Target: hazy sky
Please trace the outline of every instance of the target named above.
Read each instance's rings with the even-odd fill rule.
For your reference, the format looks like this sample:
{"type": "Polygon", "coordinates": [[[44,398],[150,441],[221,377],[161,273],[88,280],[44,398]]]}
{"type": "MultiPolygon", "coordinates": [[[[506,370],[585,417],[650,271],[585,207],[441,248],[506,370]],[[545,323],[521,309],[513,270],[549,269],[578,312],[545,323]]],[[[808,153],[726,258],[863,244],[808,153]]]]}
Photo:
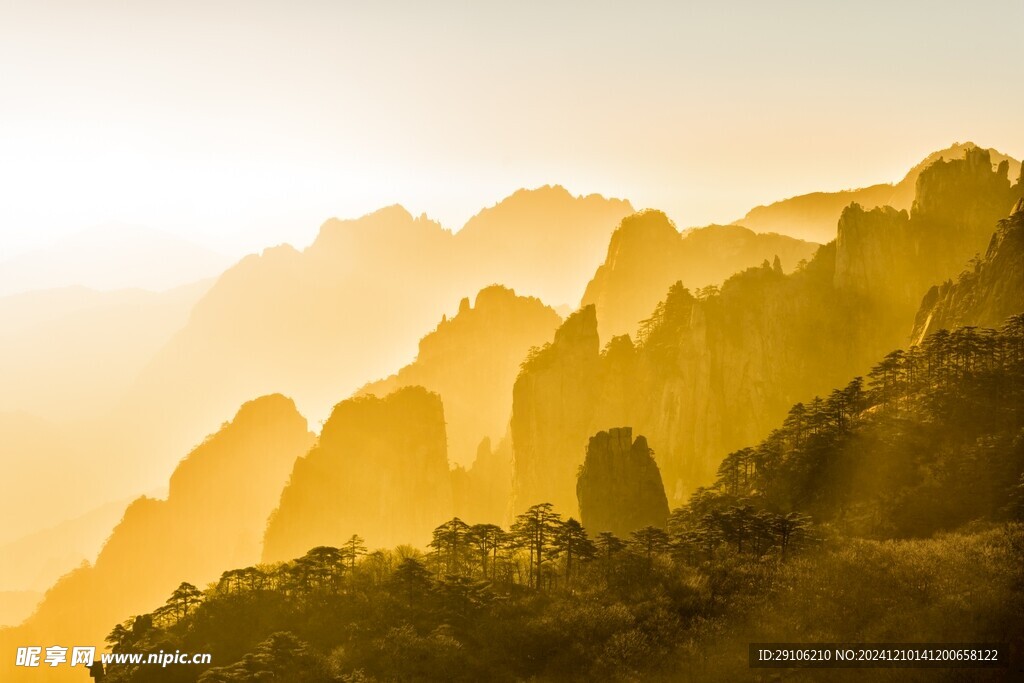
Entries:
{"type": "Polygon", "coordinates": [[[116,221],[159,227],[233,255],[285,240],[304,246],[329,215],[354,216],[395,201],[457,229],[469,215],[520,187],[559,182],[577,193],[599,192],[666,209],[680,226],[735,220],[753,205],[816,189],[837,189],[896,179],[927,153],[956,141],[972,140],[1019,157],[1024,153],[1024,92],[1019,80],[1024,2],[634,2],[341,2],[0,0],[0,259],[97,223],[116,221]]]}

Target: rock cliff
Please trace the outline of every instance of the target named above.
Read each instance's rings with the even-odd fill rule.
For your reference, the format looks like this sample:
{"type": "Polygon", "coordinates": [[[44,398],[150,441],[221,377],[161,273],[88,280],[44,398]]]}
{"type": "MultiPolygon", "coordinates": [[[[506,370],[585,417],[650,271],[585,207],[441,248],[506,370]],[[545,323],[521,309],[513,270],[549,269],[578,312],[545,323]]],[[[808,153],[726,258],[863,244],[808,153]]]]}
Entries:
{"type": "MultiPolygon", "coordinates": [[[[854,202],[868,209],[883,206],[891,206],[898,210],[910,210],[915,196],[917,181],[921,173],[937,161],[963,159],[969,152],[979,148],[974,142],[955,143],[949,147],[932,153],[912,168],[899,182],[892,184],[884,183],[858,189],[833,192],[817,192],[785,199],[766,206],[755,207],[736,223],[760,232],[777,232],[819,242],[826,242],[835,238],[837,222],[843,210],[854,202]]],[[[1022,163],[991,148],[986,150],[995,164],[1006,162],[1012,174],[1016,174],[1022,163]]]]}
{"type": "Polygon", "coordinates": [[[368,547],[387,547],[405,543],[425,546],[437,522],[452,517],[452,492],[446,450],[444,411],[440,397],[420,387],[405,387],[383,398],[365,396],[340,402],[325,423],[317,446],[296,461],[288,484],[281,493],[280,502],[267,523],[263,556],[265,561],[279,561],[300,556],[313,547],[322,545],[339,546],[354,533],[364,538],[368,547]]]}
{"type": "Polygon", "coordinates": [[[1005,163],[994,169],[981,149],[960,161],[940,162],[918,176],[918,199],[911,211],[847,209],[839,241],[821,247],[810,262],[789,275],[768,263],[731,276],[719,290],[692,293],[677,282],[637,332],[636,341],[617,337],[600,352],[596,311],[587,307],[568,319],[551,344],[526,362],[514,389],[512,431],[514,454],[514,506],[518,511],[535,502],[550,501],[563,511],[573,509],[573,477],[589,436],[608,424],[628,424],[649,438],[672,505],[681,504],[692,490],[711,481],[722,456],[765,437],[795,403],[826,393],[864,373],[889,350],[904,345],[922,294],[931,283],[953,276],[975,252],[984,220],[992,230],[997,207],[1004,217],[1020,189],[1009,187],[1005,163]]]}
{"type": "Polygon", "coordinates": [[[681,234],[663,212],[647,210],[624,218],[612,236],[604,263],[597,269],[584,294],[581,305],[595,304],[601,338],[607,340],[618,335],[635,333],[641,321],[648,316],[673,282],[681,281],[694,291],[709,285],[719,285],[732,274],[765,261],[779,261],[780,266],[791,271],[800,261],[811,258],[819,245],[776,234],[758,234],[739,226],[712,226],[690,229],[681,234]]]}
{"type": "Polygon", "coordinates": [[[591,429],[592,410],[598,396],[600,363],[596,310],[591,304],[569,316],[555,333],[553,341],[528,356],[513,387],[513,411],[510,429],[514,447],[513,510],[518,513],[537,503],[549,502],[562,512],[576,510],[575,489],[576,467],[582,462],[583,444],[591,429]]]}
{"type": "Polygon", "coordinates": [[[998,327],[1010,316],[1024,312],[1024,199],[1020,199],[1010,217],[1000,222],[983,258],[976,261],[956,279],[931,288],[924,298],[917,316],[912,337],[915,343],[919,343],[930,333],[939,329],[966,326],[998,327]]]}
{"type": "Polygon", "coordinates": [[[561,322],[557,314],[536,298],[517,296],[513,290],[497,285],[481,289],[472,305],[465,298],[455,317],[443,319],[433,331],[421,340],[416,360],[388,378],[365,386],[356,394],[384,396],[403,386],[421,386],[441,396],[447,421],[448,453],[453,465],[470,466],[477,454],[477,448],[484,437],[497,442],[506,432],[512,405],[512,388],[522,360],[530,349],[547,341],[561,322]]]}
{"type": "Polygon", "coordinates": [[[576,486],[581,522],[591,535],[609,531],[621,538],[627,538],[631,532],[647,526],[666,527],[669,509],[660,472],[645,437],[639,436],[633,441],[631,428],[625,427],[599,432],[590,438],[584,462],[579,472],[576,486]]]}

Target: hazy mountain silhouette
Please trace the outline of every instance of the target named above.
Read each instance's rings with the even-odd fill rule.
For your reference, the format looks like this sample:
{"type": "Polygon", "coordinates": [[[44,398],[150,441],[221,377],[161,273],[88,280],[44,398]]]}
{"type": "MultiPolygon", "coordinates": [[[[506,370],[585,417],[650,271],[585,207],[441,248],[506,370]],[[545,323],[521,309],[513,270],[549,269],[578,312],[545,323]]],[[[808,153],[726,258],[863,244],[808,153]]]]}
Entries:
{"type": "Polygon", "coordinates": [[[739,273],[725,282],[720,291],[694,295],[677,283],[638,333],[637,344],[625,337],[615,338],[600,352],[596,312],[591,306],[566,319],[551,344],[530,357],[515,385],[511,428],[514,448],[514,510],[519,511],[542,499],[563,509],[572,509],[574,480],[588,437],[607,424],[628,424],[645,435],[654,451],[672,503],[679,504],[695,487],[711,480],[722,454],[760,440],[793,403],[827,391],[864,372],[888,350],[904,343],[923,293],[931,283],[951,277],[978,250],[980,236],[991,231],[1022,191],[1021,185],[1010,187],[1006,163],[993,170],[988,153],[978,149],[961,160],[935,163],[920,174],[912,213],[850,207],[840,222],[838,241],[820,248],[807,266],[788,276],[769,264],[739,273]]]}
{"type": "Polygon", "coordinates": [[[583,293],[584,284],[601,262],[612,230],[623,217],[634,211],[627,200],[607,199],[597,194],[575,197],[558,185],[528,190],[519,190],[493,207],[485,209],[470,219],[458,233],[459,247],[473,280],[506,285],[525,295],[535,296],[553,306],[578,303],[583,293]]]}
{"type": "Polygon", "coordinates": [[[231,263],[228,257],[157,230],[119,224],[105,224],[68,235],[49,247],[35,250],[0,261],[0,296],[27,291],[78,286],[101,290],[136,288],[160,291],[218,275],[231,263]]]}
{"type": "MultiPolygon", "coordinates": [[[[93,565],[76,569],[51,587],[35,614],[19,627],[0,632],[0,643],[7,649],[29,642],[97,644],[100,648],[111,623],[121,621],[169,593],[185,577],[199,586],[218,577],[222,567],[258,562],[264,525],[296,458],[307,451],[315,440],[290,399],[274,394],[248,402],[239,409],[235,417],[183,459],[172,475],[166,501],[143,497],[130,504],[93,565]]],[[[3,664],[5,680],[10,672],[11,662],[3,664]]],[[[68,667],[62,673],[76,673],[68,667]]]]}
{"type": "Polygon", "coordinates": [[[494,444],[490,438],[483,439],[478,445],[475,457],[470,466],[455,465],[451,471],[451,478],[453,502],[453,515],[483,524],[506,524],[509,519],[512,488],[513,454],[510,436],[506,431],[506,435],[494,444]]]}
{"type": "Polygon", "coordinates": [[[226,414],[247,397],[275,391],[287,393],[314,419],[324,419],[340,396],[348,395],[373,377],[386,377],[415,357],[418,340],[464,296],[498,281],[524,295],[537,294],[575,301],[587,276],[596,266],[615,225],[632,210],[627,202],[596,197],[573,197],[560,187],[520,192],[470,220],[465,229],[454,235],[426,217],[415,218],[399,206],[390,207],[355,220],[326,221],[314,243],[302,252],[284,245],[247,257],[224,273],[193,310],[190,320],[144,371],[119,413],[121,422],[134,428],[134,442],[121,457],[128,458],[134,448],[148,447],[155,467],[195,441],[210,426],[212,416],[226,414]],[[593,262],[581,261],[582,255],[595,254],[593,262]],[[159,444],[152,444],[152,434],[161,434],[159,444]],[[580,272],[573,289],[566,284],[574,278],[580,272]],[[520,245],[539,245],[523,250],[520,245]]]}
{"type": "Polygon", "coordinates": [[[130,501],[124,500],[106,503],[80,516],[5,543],[0,548],[0,590],[28,590],[39,591],[40,595],[60,577],[85,561],[92,562],[130,501]]]}
{"type": "Polygon", "coordinates": [[[728,277],[744,269],[778,258],[782,268],[790,272],[799,262],[811,258],[819,245],[776,234],[758,234],[739,226],[711,226],[687,230],[680,234],[665,214],[659,211],[647,210],[625,218],[613,234],[604,261],[588,284],[581,305],[595,304],[601,337],[606,340],[619,334],[634,334],[641,320],[647,317],[672,283],[680,280],[688,287],[695,290],[711,285],[719,285],[728,277]]]}
{"type": "MultiPolygon", "coordinates": [[[[111,498],[152,487],[151,474],[140,486],[137,475],[151,466],[144,458],[126,457],[117,470],[104,468],[127,450],[126,441],[131,428],[111,412],[152,357],[187,320],[191,308],[212,283],[205,281],[158,293],[136,290],[101,292],[79,288],[51,290],[0,297],[0,419],[0,456],[7,465],[7,475],[0,484],[0,544],[80,515],[111,498]],[[135,478],[135,487],[118,486],[118,479],[135,478]]],[[[148,447],[143,441],[134,455],[148,447]]]]}
{"type": "Polygon", "coordinates": [[[263,552],[263,561],[272,562],[301,555],[315,546],[339,546],[356,533],[372,546],[408,543],[425,547],[437,519],[449,518],[452,508],[451,486],[446,450],[444,410],[439,396],[420,387],[404,387],[383,398],[368,395],[339,402],[323,428],[317,446],[295,462],[291,476],[267,524],[263,552]]]}
{"type": "MultiPolygon", "coordinates": [[[[735,223],[760,232],[777,232],[822,243],[836,238],[836,223],[844,208],[852,203],[857,203],[868,209],[880,206],[892,206],[898,210],[911,208],[918,176],[926,168],[939,159],[953,160],[963,158],[968,150],[978,147],[972,142],[954,144],[948,148],[934,152],[912,168],[902,180],[894,184],[884,183],[858,189],[833,192],[818,192],[794,197],[775,202],[769,205],[756,207],[735,223]]],[[[1019,174],[1021,162],[989,148],[992,163],[999,164],[1006,159],[1012,178],[1019,174]]]]}
{"type": "Polygon", "coordinates": [[[437,328],[421,340],[416,360],[389,378],[363,386],[356,395],[375,394],[382,397],[404,386],[421,386],[441,396],[446,416],[449,460],[452,464],[470,466],[477,453],[477,448],[485,437],[497,442],[505,433],[511,412],[511,390],[521,362],[531,348],[546,342],[561,322],[557,314],[538,299],[518,296],[510,289],[497,285],[480,290],[472,307],[468,298],[462,300],[455,317],[442,319],[437,328]]]}

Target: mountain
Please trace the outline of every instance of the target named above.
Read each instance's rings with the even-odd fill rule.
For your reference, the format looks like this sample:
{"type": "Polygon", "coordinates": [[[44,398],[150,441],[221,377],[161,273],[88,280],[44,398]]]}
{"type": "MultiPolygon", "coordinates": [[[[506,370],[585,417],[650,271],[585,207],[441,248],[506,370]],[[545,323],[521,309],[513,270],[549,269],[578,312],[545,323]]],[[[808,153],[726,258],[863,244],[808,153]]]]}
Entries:
{"type": "Polygon", "coordinates": [[[661,476],[645,437],[639,436],[633,441],[631,428],[626,427],[602,431],[590,438],[583,464],[578,474],[576,487],[581,522],[591,535],[610,532],[621,538],[628,538],[631,533],[648,526],[665,528],[670,513],[661,476]]]}
{"type": "Polygon", "coordinates": [[[649,315],[671,284],[680,280],[688,287],[695,290],[711,285],[719,285],[730,275],[766,261],[779,262],[779,267],[791,271],[800,262],[810,258],[819,245],[776,234],[758,234],[740,226],[711,226],[679,232],[665,214],[659,211],[647,210],[624,218],[612,236],[605,259],[588,284],[582,299],[582,305],[595,304],[597,312],[601,337],[606,340],[618,335],[635,333],[642,319],[649,315]]]}
{"type": "Polygon", "coordinates": [[[453,504],[453,514],[459,518],[485,524],[507,524],[510,510],[509,506],[512,490],[513,454],[510,436],[506,431],[505,436],[493,446],[490,438],[483,439],[478,446],[474,460],[469,467],[454,465],[451,472],[453,504]]]}
{"type": "Polygon", "coordinates": [[[521,361],[532,347],[542,345],[562,322],[556,313],[536,298],[517,296],[514,291],[498,284],[480,290],[472,306],[468,298],[463,299],[455,316],[443,319],[434,330],[421,340],[415,361],[386,379],[366,385],[355,394],[384,396],[402,387],[419,385],[441,396],[447,424],[449,460],[454,464],[467,466],[472,463],[480,443],[485,437],[497,442],[505,432],[511,412],[511,390],[521,361]]]}
{"type": "Polygon", "coordinates": [[[36,592],[42,599],[42,592],[62,576],[84,562],[94,561],[100,549],[119,519],[130,500],[110,502],[77,517],[5,543],[0,548],[0,591],[14,591],[18,590],[36,592]]]}
{"type": "Polygon", "coordinates": [[[280,495],[280,502],[267,523],[263,549],[263,561],[270,562],[296,557],[317,546],[338,546],[357,533],[373,546],[407,543],[425,547],[437,520],[449,518],[453,506],[446,449],[444,410],[439,396],[420,387],[405,387],[383,398],[370,395],[339,402],[323,427],[317,446],[296,461],[287,485],[280,495]]]}
{"type": "Polygon", "coordinates": [[[1018,202],[1010,216],[1001,222],[989,245],[984,257],[975,261],[972,268],[961,273],[956,281],[951,280],[930,289],[923,300],[915,322],[912,338],[920,344],[928,334],[938,329],[968,326],[995,326],[1001,321],[1024,310],[1024,198],[1018,202]]]}
{"type": "Polygon", "coordinates": [[[43,593],[36,591],[0,591],[0,628],[7,626],[12,626],[20,623],[31,614],[43,597],[43,593]]]}
{"type": "Polygon", "coordinates": [[[574,474],[582,461],[587,438],[607,424],[626,424],[647,437],[665,481],[670,504],[680,504],[695,487],[711,482],[722,455],[763,438],[791,406],[867,371],[887,350],[903,343],[927,286],[952,276],[980,248],[979,241],[1012,206],[1024,188],[1009,185],[1006,163],[993,170],[987,151],[973,149],[964,159],[935,163],[920,174],[913,211],[847,209],[840,223],[838,240],[820,248],[810,262],[788,275],[768,264],[734,275],[717,291],[692,293],[677,283],[639,329],[636,342],[617,336],[600,350],[596,310],[589,306],[565,320],[550,345],[526,361],[514,388],[511,430],[514,452],[513,507],[518,512],[539,501],[551,501],[560,509],[573,509],[574,474]]]}
{"type": "Polygon", "coordinates": [[[161,291],[218,275],[230,262],[227,257],[158,230],[118,224],[106,224],[71,234],[51,246],[0,261],[0,296],[16,293],[76,286],[101,290],[136,288],[161,291]]]}
{"type": "MultiPolygon", "coordinates": [[[[135,478],[149,464],[136,453],[147,446],[142,432],[137,446],[125,444],[130,427],[113,413],[147,363],[187,321],[191,308],[213,282],[203,281],[166,291],[121,290],[102,292],[80,288],[41,291],[0,297],[0,420],[0,459],[6,464],[6,476],[0,484],[0,544],[81,515],[112,498],[127,497],[131,491],[152,488],[152,478],[135,478]],[[131,477],[137,486],[120,485],[131,477]]],[[[219,423],[219,418],[207,421],[207,429],[219,423]]],[[[159,422],[154,415],[146,423],[159,422]]],[[[97,542],[88,553],[98,550],[97,542]]]]}
{"type": "Polygon", "coordinates": [[[730,453],[720,465],[717,478],[711,487],[697,491],[686,506],[673,514],[676,522],[698,533],[710,523],[741,544],[743,535],[754,536],[754,525],[737,523],[740,516],[752,522],[758,512],[811,514],[816,521],[833,523],[847,535],[882,538],[927,537],[984,520],[998,522],[1024,518],[1024,444],[1021,439],[1024,405],[1024,313],[1008,318],[998,329],[969,327],[937,331],[918,345],[888,353],[864,378],[856,377],[844,387],[793,406],[763,442],[730,453]]]}
{"type": "MultiPolygon", "coordinates": [[[[326,418],[339,396],[349,395],[371,379],[389,375],[415,357],[418,340],[468,292],[475,292],[497,281],[523,295],[541,294],[554,300],[575,300],[586,276],[581,275],[573,289],[567,283],[583,255],[594,254],[593,261],[579,264],[580,273],[593,271],[615,225],[632,210],[627,202],[596,197],[574,197],[560,187],[520,192],[479,214],[455,235],[426,217],[415,218],[396,205],[355,220],[330,220],[322,226],[318,238],[303,252],[284,245],[244,259],[224,273],[195,307],[188,322],[146,367],[120,410],[122,424],[135,425],[135,447],[151,447],[151,462],[158,463],[199,438],[215,416],[225,414],[247,397],[277,391],[291,395],[312,419],[326,418]],[[162,435],[156,447],[148,437],[155,433],[162,435]]],[[[131,447],[121,457],[130,457],[131,447]]]]}
{"type": "MultiPolygon", "coordinates": [[[[31,642],[101,645],[111,623],[124,620],[170,592],[184,577],[200,586],[219,577],[222,567],[257,562],[260,554],[261,536],[268,516],[296,458],[311,447],[313,438],[291,400],[276,394],[248,402],[240,408],[234,418],[180,461],[171,478],[167,500],[142,497],[130,504],[92,565],[85,565],[61,578],[47,593],[36,612],[20,627],[3,631],[0,639],[5,650],[31,642]]],[[[5,680],[13,673],[4,670],[5,680]]]]}
{"type": "Polygon", "coordinates": [[[483,210],[468,221],[456,235],[473,280],[499,283],[536,297],[552,305],[574,304],[581,299],[583,285],[601,262],[612,228],[625,216],[634,212],[628,200],[608,199],[596,194],[575,197],[558,185],[518,191],[494,206],[483,210]]]}
{"type": "MultiPolygon", "coordinates": [[[[856,203],[868,209],[881,206],[891,206],[899,210],[910,209],[914,199],[916,182],[921,172],[940,159],[953,160],[963,158],[969,150],[979,149],[973,142],[954,144],[948,148],[932,153],[911,169],[902,180],[894,184],[879,184],[859,189],[834,192],[818,192],[782,200],[766,206],[755,207],[736,223],[759,232],[776,232],[822,243],[832,240],[836,235],[836,223],[843,209],[851,204],[856,203]]],[[[992,149],[988,149],[993,164],[1007,163],[1012,178],[1020,172],[1021,162],[992,149]]]]}
{"type": "MultiPolygon", "coordinates": [[[[1017,315],[997,331],[965,328],[930,336],[923,345],[889,353],[866,376],[791,408],[765,440],[728,454],[709,487],[699,489],[669,516],[661,486],[645,440],[622,428],[596,434],[590,442],[580,490],[618,494],[612,522],[624,522],[641,506],[664,526],[639,528],[626,538],[600,533],[541,504],[518,517],[510,530],[449,520],[438,523],[429,555],[408,547],[376,548],[359,558],[354,545],[320,546],[284,563],[230,569],[205,591],[175,592],[159,607],[110,633],[113,652],[211,652],[212,664],[175,668],[174,674],[203,683],[218,681],[487,680],[668,680],[729,682],[750,679],[748,644],[782,642],[798,633],[814,642],[1005,643],[990,677],[977,665],[941,677],[932,671],[913,680],[1008,680],[1021,666],[1024,539],[1024,353],[1024,315],[1017,315]],[[631,483],[649,494],[631,496],[631,483]]],[[[111,683],[144,683],[152,679],[146,667],[113,665],[105,671],[111,683]]],[[[893,681],[892,671],[880,666],[843,679],[893,681]]]]}

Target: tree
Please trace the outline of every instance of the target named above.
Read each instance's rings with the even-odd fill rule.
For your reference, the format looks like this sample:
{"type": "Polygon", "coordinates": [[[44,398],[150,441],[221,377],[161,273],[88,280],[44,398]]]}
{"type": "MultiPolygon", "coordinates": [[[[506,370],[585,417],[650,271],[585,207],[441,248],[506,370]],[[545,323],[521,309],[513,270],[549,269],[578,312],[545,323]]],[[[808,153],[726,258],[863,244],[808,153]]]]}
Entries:
{"type": "Polygon", "coordinates": [[[410,557],[406,557],[399,564],[391,578],[391,582],[397,587],[399,593],[404,596],[408,604],[413,604],[429,592],[432,584],[429,570],[417,559],[410,557]]]}
{"type": "Polygon", "coordinates": [[[462,573],[466,563],[465,558],[470,548],[468,537],[470,526],[457,517],[456,517],[435,528],[430,546],[434,551],[437,561],[438,575],[445,574],[457,575],[462,573]]]}
{"type": "Polygon", "coordinates": [[[543,564],[548,558],[548,551],[552,549],[555,536],[560,526],[561,519],[559,514],[554,512],[552,503],[542,503],[530,507],[524,514],[518,515],[511,531],[521,546],[527,548],[529,553],[529,575],[528,584],[532,587],[540,589],[543,564]]]}
{"type": "Polygon", "coordinates": [[[590,539],[580,522],[571,517],[561,525],[557,532],[554,543],[556,552],[565,557],[565,564],[566,586],[571,584],[575,562],[592,560],[597,551],[595,545],[590,539]]]}
{"type": "Polygon", "coordinates": [[[481,563],[482,578],[494,580],[498,552],[504,542],[506,534],[501,527],[493,524],[476,524],[469,528],[467,535],[467,541],[474,549],[481,563]],[[490,577],[487,576],[490,567],[490,577]]]}
{"type": "Polygon", "coordinates": [[[605,580],[609,578],[614,557],[626,548],[626,543],[610,532],[601,532],[595,542],[595,547],[598,555],[602,560],[604,567],[605,580]]]}
{"type": "Polygon", "coordinates": [[[811,522],[810,517],[798,512],[792,512],[785,515],[779,515],[773,520],[772,529],[779,543],[782,557],[784,560],[787,551],[794,542],[801,540],[806,534],[811,522]]]}
{"type": "Polygon", "coordinates": [[[201,603],[203,599],[203,594],[195,585],[183,581],[170,596],[163,607],[157,610],[156,615],[172,617],[175,622],[179,622],[189,615],[191,608],[201,603]]]}
{"type": "Polygon", "coordinates": [[[348,561],[350,570],[354,571],[356,563],[358,557],[367,553],[367,549],[364,540],[360,536],[353,534],[342,546],[340,550],[344,559],[348,561]]]}
{"type": "Polygon", "coordinates": [[[644,556],[648,569],[652,566],[654,554],[666,551],[670,546],[670,540],[668,534],[662,529],[652,526],[648,526],[631,533],[631,538],[630,543],[638,553],[644,556]]]}
{"type": "Polygon", "coordinates": [[[345,557],[340,549],[327,546],[320,546],[312,549],[296,562],[309,578],[307,582],[315,588],[337,592],[339,588],[344,566],[345,557]]]}

